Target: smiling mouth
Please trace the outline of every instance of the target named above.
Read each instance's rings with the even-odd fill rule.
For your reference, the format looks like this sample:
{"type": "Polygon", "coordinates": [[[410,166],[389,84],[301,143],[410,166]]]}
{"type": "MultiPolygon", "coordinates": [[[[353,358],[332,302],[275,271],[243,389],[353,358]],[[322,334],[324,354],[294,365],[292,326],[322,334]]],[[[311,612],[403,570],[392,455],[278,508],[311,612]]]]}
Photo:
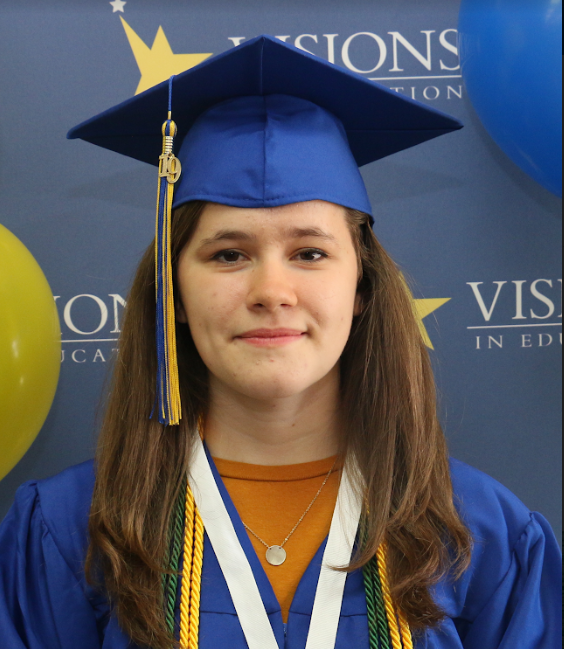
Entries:
{"type": "Polygon", "coordinates": [[[259,347],[274,347],[287,345],[297,341],[305,336],[306,332],[290,329],[259,329],[250,331],[236,337],[246,343],[259,347]]]}

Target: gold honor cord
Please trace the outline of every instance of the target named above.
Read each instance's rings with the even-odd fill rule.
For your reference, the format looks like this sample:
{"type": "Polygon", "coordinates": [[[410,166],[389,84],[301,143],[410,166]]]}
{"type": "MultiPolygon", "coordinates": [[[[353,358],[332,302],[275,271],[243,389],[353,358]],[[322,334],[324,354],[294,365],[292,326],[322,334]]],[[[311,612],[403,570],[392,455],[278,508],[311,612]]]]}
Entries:
{"type": "MultiPolygon", "coordinates": [[[[204,547],[204,525],[195,503],[194,497],[189,485],[186,492],[184,548],[180,611],[180,649],[198,649],[199,643],[200,609],[204,547]]],[[[393,603],[389,582],[387,563],[387,554],[386,545],[381,545],[377,554],[378,573],[380,577],[392,647],[394,649],[413,649],[413,641],[411,631],[403,613],[393,603]]]]}
{"type": "Polygon", "coordinates": [[[181,649],[198,649],[199,641],[201,587],[204,549],[204,526],[200,515],[197,509],[192,492],[188,485],[186,496],[185,521],[185,534],[180,611],[180,643],[181,649]]]}
{"type": "Polygon", "coordinates": [[[377,554],[377,559],[379,572],[390,634],[393,649],[413,649],[413,644],[412,635],[404,615],[393,603],[389,581],[387,562],[387,550],[385,544],[379,547],[377,554]]]}

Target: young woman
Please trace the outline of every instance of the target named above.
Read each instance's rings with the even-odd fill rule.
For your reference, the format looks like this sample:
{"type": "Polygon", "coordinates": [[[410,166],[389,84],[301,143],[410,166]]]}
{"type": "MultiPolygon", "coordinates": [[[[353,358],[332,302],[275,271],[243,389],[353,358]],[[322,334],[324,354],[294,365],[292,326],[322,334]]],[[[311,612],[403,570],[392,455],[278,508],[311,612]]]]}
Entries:
{"type": "Polygon", "coordinates": [[[124,649],[128,647],[211,649],[409,649],[553,649],[560,641],[560,553],[548,524],[493,480],[449,458],[437,416],[432,372],[403,278],[372,232],[371,207],[357,166],[460,127],[456,121],[264,36],[80,126],[72,135],[145,160],[155,150],[155,120],[167,98],[178,119],[179,160],[171,152],[177,128],[170,118],[164,123],[156,243],[142,259],[128,301],[119,355],[96,462],[75,467],[52,479],[23,486],[0,531],[0,625],[4,646],[14,649],[124,649]]]}

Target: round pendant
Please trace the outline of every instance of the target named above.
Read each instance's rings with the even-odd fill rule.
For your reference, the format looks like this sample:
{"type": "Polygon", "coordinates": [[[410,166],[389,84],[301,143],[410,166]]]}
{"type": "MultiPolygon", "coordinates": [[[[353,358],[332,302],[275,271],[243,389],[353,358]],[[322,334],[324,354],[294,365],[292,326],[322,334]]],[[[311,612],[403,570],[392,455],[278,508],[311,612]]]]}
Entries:
{"type": "Polygon", "coordinates": [[[266,554],[266,558],[269,564],[273,566],[280,566],[284,564],[287,558],[287,553],[282,547],[278,546],[272,546],[267,550],[266,554]]]}

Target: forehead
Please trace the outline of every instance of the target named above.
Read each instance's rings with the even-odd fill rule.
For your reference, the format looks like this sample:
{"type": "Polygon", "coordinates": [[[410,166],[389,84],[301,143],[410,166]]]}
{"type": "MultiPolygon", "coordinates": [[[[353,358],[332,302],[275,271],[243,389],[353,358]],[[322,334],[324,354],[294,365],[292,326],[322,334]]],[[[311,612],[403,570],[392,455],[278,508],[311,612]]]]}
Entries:
{"type": "Polygon", "coordinates": [[[337,244],[349,240],[346,209],[340,206],[322,201],[312,201],[273,208],[249,209],[232,207],[216,204],[208,204],[203,212],[194,235],[194,242],[219,235],[239,234],[251,238],[273,238],[280,239],[310,236],[323,237],[334,240],[337,244]]]}

